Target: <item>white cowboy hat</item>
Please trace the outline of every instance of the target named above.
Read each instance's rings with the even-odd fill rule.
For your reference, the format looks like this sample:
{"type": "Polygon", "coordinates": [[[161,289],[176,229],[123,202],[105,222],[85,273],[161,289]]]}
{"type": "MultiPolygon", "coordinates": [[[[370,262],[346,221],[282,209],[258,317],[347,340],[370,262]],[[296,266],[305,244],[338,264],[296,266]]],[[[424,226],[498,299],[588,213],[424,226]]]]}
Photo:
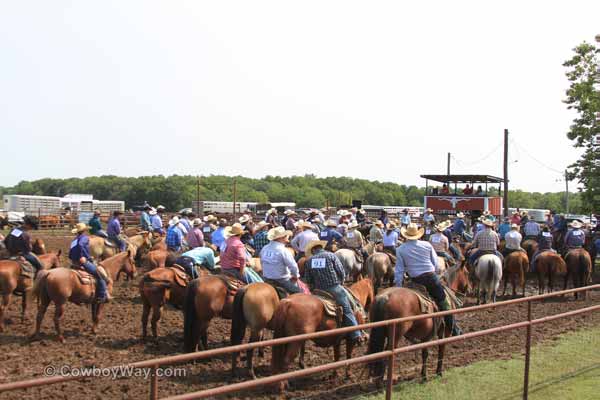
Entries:
{"type": "Polygon", "coordinates": [[[270,214],[277,213],[277,209],[275,208],[271,208],[270,210],[269,208],[268,214],[270,214]]]}
{"type": "Polygon", "coordinates": [[[464,218],[464,216],[465,216],[463,212],[458,212],[456,215],[457,218],[464,218]]]}
{"type": "Polygon", "coordinates": [[[315,226],[305,221],[303,221],[298,223],[297,227],[303,229],[315,229],[315,226]]]}
{"type": "Polygon", "coordinates": [[[576,228],[577,229],[582,227],[583,226],[581,222],[577,220],[573,220],[575,221],[572,221],[570,225],[572,228],[576,228]]]}
{"type": "Polygon", "coordinates": [[[153,208],[151,208],[148,212],[148,214],[152,216],[157,214],[157,210],[153,208]]]}
{"type": "Polygon", "coordinates": [[[297,214],[296,213],[295,211],[288,209],[289,210],[285,210],[284,213],[284,214],[288,216],[293,215],[297,214]]]}
{"type": "Polygon", "coordinates": [[[447,221],[443,221],[435,226],[435,227],[438,231],[442,232],[445,230],[451,225],[450,221],[446,220],[447,221]]]}
{"type": "Polygon", "coordinates": [[[247,215],[242,215],[238,220],[240,224],[243,224],[249,221],[250,219],[251,218],[247,215]]]}
{"type": "Polygon", "coordinates": [[[417,240],[423,236],[424,232],[424,228],[419,228],[417,224],[413,223],[411,223],[405,228],[405,227],[401,228],[401,233],[403,237],[409,240],[417,240]]]}
{"type": "Polygon", "coordinates": [[[490,215],[490,211],[489,210],[485,210],[484,212],[483,210],[483,215],[486,216],[490,215]]]}
{"type": "Polygon", "coordinates": [[[493,220],[487,218],[483,218],[481,221],[483,225],[487,226],[488,227],[494,227],[494,221],[491,221],[493,220]]]}
{"type": "Polygon", "coordinates": [[[325,223],[325,226],[330,227],[335,227],[333,228],[337,227],[337,223],[333,220],[332,219],[328,219],[325,223]]]}
{"type": "Polygon", "coordinates": [[[168,222],[169,226],[177,225],[180,222],[178,217],[176,216],[175,216],[168,222]]]}
{"type": "Polygon", "coordinates": [[[392,230],[396,228],[396,224],[394,222],[390,222],[386,225],[386,229],[388,230],[392,230]]]}
{"type": "Polygon", "coordinates": [[[266,227],[271,225],[267,222],[265,221],[260,221],[256,226],[256,230],[260,230],[266,227]]]}
{"type": "Polygon", "coordinates": [[[327,241],[317,240],[313,240],[308,243],[305,248],[305,255],[308,259],[308,257],[312,257],[312,251],[315,247],[319,246],[325,248],[326,244],[327,246],[327,241]]]}
{"type": "Polygon", "coordinates": [[[519,225],[515,224],[511,224],[511,229],[514,229],[512,230],[517,229],[517,230],[519,229],[519,225]]]}
{"type": "Polygon", "coordinates": [[[347,210],[341,209],[343,210],[340,210],[336,213],[340,216],[346,216],[350,214],[347,210]]]}
{"type": "Polygon", "coordinates": [[[236,236],[240,235],[244,233],[244,230],[240,223],[236,223],[231,226],[226,227],[224,233],[226,237],[236,236]]]}
{"type": "Polygon", "coordinates": [[[348,224],[348,229],[354,229],[358,227],[360,225],[355,221],[353,221],[348,224]]]}
{"type": "Polygon", "coordinates": [[[203,222],[202,221],[200,218],[195,218],[192,222],[192,226],[194,226],[194,227],[202,225],[203,222]]]}
{"type": "Polygon", "coordinates": [[[71,233],[76,234],[74,233],[79,233],[90,230],[89,229],[89,225],[88,227],[85,223],[77,223],[75,226],[75,228],[71,230],[71,233]]]}
{"type": "Polygon", "coordinates": [[[267,240],[272,241],[280,238],[287,237],[291,236],[293,234],[291,231],[287,230],[286,231],[284,227],[277,227],[270,229],[267,234],[267,240]]]}

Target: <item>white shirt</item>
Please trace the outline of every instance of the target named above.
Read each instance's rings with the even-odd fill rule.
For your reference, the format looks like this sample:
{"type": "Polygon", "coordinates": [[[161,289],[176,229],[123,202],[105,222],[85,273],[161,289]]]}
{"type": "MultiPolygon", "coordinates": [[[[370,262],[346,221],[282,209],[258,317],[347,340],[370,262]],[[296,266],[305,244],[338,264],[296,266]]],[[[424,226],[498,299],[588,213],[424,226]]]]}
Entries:
{"type": "Polygon", "coordinates": [[[320,240],[317,234],[311,230],[305,230],[292,239],[291,244],[294,249],[299,252],[304,252],[307,244],[311,241],[316,240],[320,240]]]}
{"type": "Polygon", "coordinates": [[[383,243],[384,247],[390,247],[394,246],[394,248],[397,244],[399,235],[396,231],[387,231],[383,233],[383,243]]]}
{"type": "Polygon", "coordinates": [[[297,264],[289,251],[286,250],[283,243],[275,241],[271,241],[268,245],[264,246],[260,253],[261,264],[263,271],[263,277],[269,279],[277,280],[282,279],[290,279],[292,276],[299,277],[299,270],[297,264]]]}
{"type": "Polygon", "coordinates": [[[522,238],[522,236],[517,230],[511,229],[511,231],[505,234],[505,247],[509,249],[519,249],[521,244],[522,238]]]}

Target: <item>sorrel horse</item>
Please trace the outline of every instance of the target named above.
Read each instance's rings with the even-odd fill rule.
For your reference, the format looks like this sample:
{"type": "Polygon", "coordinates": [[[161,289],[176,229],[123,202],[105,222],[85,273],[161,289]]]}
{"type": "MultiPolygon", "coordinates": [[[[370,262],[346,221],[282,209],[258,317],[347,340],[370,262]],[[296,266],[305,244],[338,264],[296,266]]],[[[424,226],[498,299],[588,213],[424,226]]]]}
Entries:
{"type": "Polygon", "coordinates": [[[184,314],[184,352],[195,352],[198,346],[204,350],[208,349],[208,328],[211,320],[215,317],[219,316],[225,319],[231,319],[234,296],[230,294],[224,276],[210,275],[193,280],[189,283],[186,292],[183,306],[184,314]]]}
{"type": "MultiPolygon", "coordinates": [[[[52,301],[55,305],[54,323],[58,341],[64,344],[65,340],[60,325],[60,321],[64,313],[65,305],[67,301],[77,304],[91,304],[92,319],[93,323],[92,334],[96,333],[104,304],[95,303],[95,285],[82,283],[75,270],[68,268],[57,268],[55,269],[41,271],[36,279],[33,290],[34,296],[39,299],[36,327],[32,339],[39,337],[42,322],[47,309],[52,301]]],[[[132,277],[135,273],[134,259],[131,252],[123,252],[103,261],[101,265],[108,276],[107,292],[112,293],[113,281],[117,279],[118,275],[122,272],[132,277]]]]}
{"type": "Polygon", "coordinates": [[[535,270],[538,280],[538,290],[539,294],[544,294],[545,288],[544,279],[547,274],[548,277],[548,292],[552,292],[554,289],[554,279],[557,274],[566,274],[567,270],[566,263],[560,255],[551,251],[545,251],[537,256],[535,263],[535,270]]]}
{"type": "Polygon", "coordinates": [[[527,239],[522,242],[522,247],[526,252],[529,260],[531,260],[538,248],[538,244],[536,240],[531,239],[527,239]]]}
{"type": "MultiPolygon", "coordinates": [[[[174,269],[170,267],[166,268],[164,267],[151,270],[144,275],[139,284],[139,290],[143,306],[142,321],[142,338],[144,341],[147,337],[147,327],[150,311],[152,311],[151,327],[153,338],[157,338],[158,334],[157,331],[158,323],[161,317],[162,308],[167,302],[176,306],[181,306],[184,300],[187,284],[179,279],[174,269]]],[[[207,275],[208,271],[200,270],[200,275],[207,275]]]]}
{"type": "Polygon", "coordinates": [[[37,238],[33,241],[32,246],[32,252],[37,255],[41,255],[46,254],[46,248],[45,244],[43,240],[39,238],[37,238]]]}
{"type": "Polygon", "coordinates": [[[464,263],[461,265],[458,264],[450,268],[445,271],[442,278],[445,283],[449,288],[455,292],[465,296],[469,294],[472,290],[472,285],[469,278],[469,272],[464,263]]]}
{"type": "MultiPolygon", "coordinates": [[[[375,322],[392,319],[421,315],[421,306],[417,294],[412,290],[404,288],[395,287],[387,289],[376,297],[370,313],[370,321],[375,322]]],[[[391,338],[392,331],[391,327],[372,328],[368,349],[368,355],[383,351],[387,340],[388,344],[392,341],[398,345],[402,336],[411,341],[425,342],[434,339],[434,321],[430,318],[426,319],[400,323],[396,325],[395,338],[391,338]]],[[[379,385],[382,381],[385,368],[385,361],[377,361],[369,365],[371,376],[376,377],[379,385]]],[[[422,362],[421,375],[423,380],[427,380],[427,361],[429,352],[426,347],[422,352],[422,362]]],[[[443,361],[445,345],[443,344],[438,347],[437,375],[442,375],[443,361]]],[[[451,336],[450,327],[446,327],[438,332],[438,337],[451,336]]]]}
{"type": "MultiPolygon", "coordinates": [[[[33,285],[33,279],[21,275],[21,267],[18,261],[12,260],[0,260],[0,294],[2,297],[2,301],[0,304],[0,332],[3,331],[4,323],[4,312],[10,304],[12,294],[16,291],[22,294],[22,303],[21,322],[24,322],[30,293],[33,285]]],[[[59,267],[61,251],[38,256],[44,270],[46,269],[59,267]]]]}
{"type": "MultiPolygon", "coordinates": [[[[572,276],[573,283],[573,287],[578,288],[591,284],[592,264],[593,266],[589,253],[584,248],[570,249],[565,257],[565,259],[567,270],[564,283],[564,290],[567,289],[569,277],[572,276]]],[[[587,299],[587,292],[582,292],[583,299],[587,299]]],[[[578,291],[574,294],[576,299],[578,298],[578,291]]]]}
{"type": "MultiPolygon", "coordinates": [[[[269,325],[279,304],[279,298],[277,292],[270,284],[264,283],[252,283],[239,289],[234,297],[232,321],[231,334],[231,345],[241,344],[245,334],[246,326],[250,327],[250,335],[249,342],[255,342],[263,339],[263,333],[265,328],[271,328],[269,325]]],[[[248,350],[246,360],[249,373],[252,378],[256,378],[253,366],[253,350],[248,350]]],[[[239,356],[238,352],[232,355],[232,375],[235,375],[239,356]]],[[[263,356],[260,348],[259,353],[263,356]]]]}
{"type": "MultiPolygon", "coordinates": [[[[91,235],[89,237],[90,254],[93,259],[98,260],[106,259],[113,256],[120,251],[115,247],[110,247],[105,244],[105,238],[97,236],[91,235]]],[[[152,245],[149,232],[142,232],[126,238],[127,250],[132,252],[134,258],[144,249],[150,249],[152,245]]]]}
{"type": "Polygon", "coordinates": [[[510,278],[513,290],[513,297],[517,296],[516,288],[517,286],[517,278],[522,290],[523,297],[525,297],[525,275],[529,268],[529,259],[526,253],[522,251],[514,251],[504,258],[504,286],[502,295],[505,295],[509,279],[510,278]]]}
{"type": "MultiPolygon", "coordinates": [[[[327,315],[323,304],[316,296],[304,294],[295,294],[281,300],[273,318],[272,325],[274,332],[274,338],[285,337],[314,332],[335,329],[337,325],[335,318],[327,315]]],[[[294,342],[283,345],[273,346],[271,363],[273,375],[284,372],[289,364],[294,361],[300,350],[304,348],[304,342],[294,342]]],[[[372,282],[369,278],[365,278],[350,286],[350,290],[356,295],[363,308],[367,309],[372,304],[374,297],[372,282]]],[[[338,335],[315,339],[315,344],[320,347],[333,347],[335,361],[340,360],[340,350],[342,337],[338,335]]],[[[351,358],[354,345],[352,341],[346,340],[346,358],[351,358]]],[[[364,323],[361,313],[355,313],[358,323],[364,323]]],[[[284,390],[287,382],[281,382],[279,387],[280,393],[284,390]]],[[[300,356],[300,366],[304,367],[303,350],[300,356]]],[[[346,376],[350,371],[346,369],[346,376]]]]}

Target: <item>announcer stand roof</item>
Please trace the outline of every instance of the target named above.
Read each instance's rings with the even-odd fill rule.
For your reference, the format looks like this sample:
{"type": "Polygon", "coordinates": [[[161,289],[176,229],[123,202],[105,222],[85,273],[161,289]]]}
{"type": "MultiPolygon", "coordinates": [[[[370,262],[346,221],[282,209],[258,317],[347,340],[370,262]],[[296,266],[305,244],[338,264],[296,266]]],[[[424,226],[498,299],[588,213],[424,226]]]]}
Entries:
{"type": "Polygon", "coordinates": [[[421,175],[422,178],[426,179],[426,188],[424,202],[424,208],[431,208],[435,214],[446,214],[451,215],[460,212],[470,213],[473,216],[478,216],[485,210],[489,210],[492,215],[499,216],[502,214],[502,189],[501,184],[505,181],[501,178],[489,175],[482,175],[467,174],[463,175],[421,175]],[[445,184],[446,188],[440,192],[437,188],[429,189],[429,180],[445,184]],[[488,184],[498,184],[498,195],[488,196],[488,184]],[[462,189],[458,190],[458,184],[471,184],[471,193],[465,193],[462,189]],[[482,188],[482,192],[474,193],[473,184],[484,184],[486,189],[482,188]],[[453,191],[450,184],[454,184],[453,191]]]}

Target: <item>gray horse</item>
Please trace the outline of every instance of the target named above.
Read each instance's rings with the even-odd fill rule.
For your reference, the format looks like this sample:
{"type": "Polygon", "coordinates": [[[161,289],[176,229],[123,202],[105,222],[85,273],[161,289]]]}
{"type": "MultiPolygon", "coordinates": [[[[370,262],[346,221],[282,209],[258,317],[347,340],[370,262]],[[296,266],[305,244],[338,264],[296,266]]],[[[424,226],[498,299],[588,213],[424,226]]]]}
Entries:
{"type": "Polygon", "coordinates": [[[378,289],[382,284],[386,278],[390,286],[393,284],[394,276],[394,267],[389,256],[385,253],[381,252],[375,252],[367,258],[366,265],[366,269],[367,275],[373,280],[375,294],[377,294],[378,289]]]}
{"type": "Polygon", "coordinates": [[[340,261],[343,266],[346,273],[346,277],[350,277],[355,283],[362,275],[363,269],[363,265],[357,261],[355,253],[352,249],[343,249],[338,250],[334,253],[340,261]]]}
{"type": "Polygon", "coordinates": [[[475,274],[478,280],[477,291],[477,304],[480,304],[480,300],[483,299],[484,304],[490,299],[492,303],[496,301],[496,293],[502,278],[502,263],[499,257],[494,254],[485,254],[477,260],[475,267],[475,274]]]}

